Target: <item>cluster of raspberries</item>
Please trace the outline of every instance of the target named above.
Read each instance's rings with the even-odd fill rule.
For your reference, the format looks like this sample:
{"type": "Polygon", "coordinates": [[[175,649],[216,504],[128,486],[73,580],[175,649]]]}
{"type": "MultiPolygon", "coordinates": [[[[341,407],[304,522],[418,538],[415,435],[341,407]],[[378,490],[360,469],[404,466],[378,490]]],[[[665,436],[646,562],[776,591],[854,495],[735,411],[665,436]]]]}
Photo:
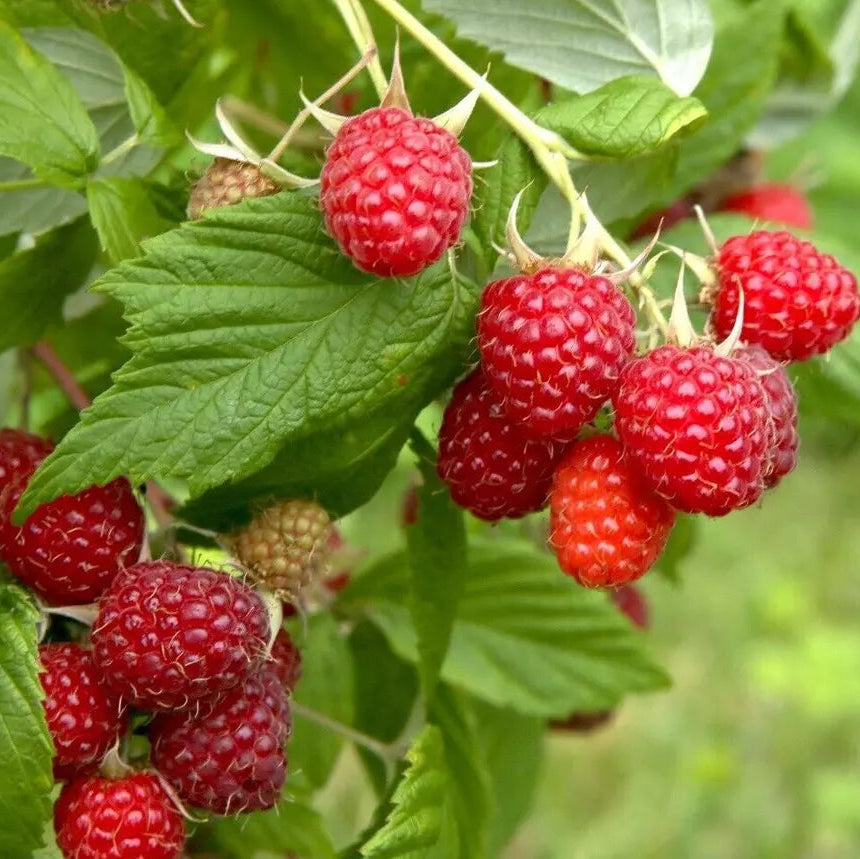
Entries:
{"type": "Polygon", "coordinates": [[[564,571],[589,587],[617,587],[644,575],[663,551],[678,511],[717,517],[753,504],[795,467],[798,447],[797,397],[784,365],[822,354],[847,336],[860,315],[857,279],[834,259],[787,232],[758,231],[726,240],[713,261],[714,285],[706,297],[712,308],[709,328],[714,338],[728,337],[745,299],[740,343],[726,356],[708,340],[686,348],[668,343],[636,356],[635,311],[611,279],[579,268],[551,266],[490,283],[484,290],[478,321],[479,366],[455,388],[441,425],[437,469],[457,503],[486,521],[518,517],[551,506],[551,544],[564,571]],[[591,423],[609,403],[615,431],[598,433],[591,423]]]}
{"type": "Polygon", "coordinates": [[[53,641],[39,646],[45,715],[55,750],[54,776],[64,784],[55,808],[56,839],[65,856],[73,858],[126,857],[173,859],[181,854],[185,839],[182,806],[223,815],[272,808],[279,798],[287,770],[285,747],[291,728],[288,698],[301,673],[300,655],[285,630],[279,630],[272,646],[269,613],[260,595],[246,583],[223,572],[164,560],[139,562],[145,526],[143,514],[125,478],[44,504],[19,527],[10,516],[30,477],[53,447],[45,439],[18,430],[0,429],[0,559],[50,607],[95,603],[96,616],[87,641],[53,641]],[[149,766],[141,770],[115,764],[130,729],[149,738],[149,766]]]}

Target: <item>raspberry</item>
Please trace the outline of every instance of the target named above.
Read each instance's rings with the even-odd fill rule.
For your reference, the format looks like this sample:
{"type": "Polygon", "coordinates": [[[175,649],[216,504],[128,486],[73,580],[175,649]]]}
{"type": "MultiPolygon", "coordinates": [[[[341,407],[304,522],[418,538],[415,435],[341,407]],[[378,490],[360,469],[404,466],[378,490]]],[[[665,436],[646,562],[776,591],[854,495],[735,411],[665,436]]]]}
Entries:
{"type": "Polygon", "coordinates": [[[686,512],[720,516],[754,503],[763,491],[769,444],[765,392],[750,364],[730,357],[720,357],[713,349],[703,346],[686,349],[667,344],[629,363],[621,373],[619,389],[613,398],[616,429],[631,464],[640,470],[650,488],[676,508],[686,512]]]}
{"type": "Polygon", "coordinates": [[[286,774],[285,744],[290,732],[289,708],[278,670],[274,666],[264,665],[258,672],[245,680],[243,684],[221,696],[205,714],[171,713],[157,716],[150,726],[153,763],[174,787],[181,799],[191,805],[223,814],[267,809],[276,805],[286,774]]]}
{"type": "Polygon", "coordinates": [[[609,279],[577,269],[545,268],[531,275],[521,275],[488,284],[483,294],[478,323],[478,337],[484,374],[501,397],[507,414],[534,435],[571,441],[586,422],[593,420],[614,389],[622,366],[629,360],[635,345],[635,314],[631,304],[609,279]]]}
{"type": "Polygon", "coordinates": [[[468,215],[472,187],[470,159],[453,134],[427,119],[415,117],[397,107],[378,107],[346,121],[329,147],[321,174],[320,201],[328,230],[343,251],[359,269],[383,277],[405,277],[417,274],[439,259],[447,249],[457,242],[468,215]]]}
{"type": "Polygon", "coordinates": [[[260,598],[245,584],[223,573],[162,560],[137,564],[120,575],[102,597],[92,633],[94,659],[107,684],[134,705],[145,710],[179,709],[193,704],[201,698],[238,686],[264,655],[269,632],[268,614],[260,598]]]}
{"type": "Polygon", "coordinates": [[[276,637],[270,652],[270,664],[277,674],[285,690],[289,693],[293,691],[301,676],[302,670],[301,654],[287,631],[281,628],[276,637]]]}
{"type": "Polygon", "coordinates": [[[446,409],[439,435],[439,449],[436,469],[440,478],[449,488],[454,502],[484,520],[495,521],[504,517],[518,518],[546,506],[554,466],[565,448],[559,443],[530,437],[506,416],[499,397],[490,387],[479,368],[458,384],[446,409]]]}
{"type": "Polygon", "coordinates": [[[7,476],[6,486],[0,492],[0,556],[11,572],[32,589],[49,604],[60,605],[92,603],[110,583],[120,570],[139,559],[145,525],[144,515],[127,480],[122,477],[102,487],[95,486],[75,495],[61,497],[42,505],[19,528],[12,523],[12,513],[32,474],[52,448],[49,442],[20,433],[14,438],[7,429],[0,452],[0,468],[7,476]]]}
{"type": "Polygon", "coordinates": [[[710,323],[719,338],[728,337],[738,313],[739,289],[744,289],[743,341],[762,345],[773,357],[782,362],[806,359],[825,352],[846,337],[860,316],[860,298],[855,277],[831,256],[821,253],[810,243],[799,239],[786,232],[759,231],[729,239],[722,247],[717,258],[718,284],[713,295],[707,296],[714,304],[710,323]]]}
{"type": "Polygon", "coordinates": [[[91,651],[73,643],[40,644],[39,655],[43,669],[40,680],[45,693],[43,704],[55,751],[53,769],[56,780],[66,779],[76,774],[96,769],[105,754],[127,728],[128,722],[121,699],[103,684],[92,659],[91,651]]]}
{"type": "Polygon", "coordinates": [[[283,599],[292,600],[305,587],[324,578],[328,574],[333,526],[327,513],[320,505],[313,501],[295,499],[276,503],[266,508],[247,526],[232,537],[232,549],[240,563],[247,569],[256,582],[283,599]]]}
{"type": "Polygon", "coordinates": [[[630,621],[633,625],[641,629],[647,629],[649,625],[649,608],[644,596],[638,588],[632,585],[625,585],[611,591],[610,595],[613,602],[616,606],[630,621]]]}
{"type": "Polygon", "coordinates": [[[718,211],[731,212],[746,215],[754,219],[807,230],[813,228],[813,216],[808,200],[802,192],[793,186],[781,184],[761,184],[731,195],[722,201],[718,207],[718,211]]]}
{"type": "Polygon", "coordinates": [[[675,513],[667,503],[649,490],[639,475],[624,462],[622,445],[612,436],[597,436],[574,443],[556,468],[550,497],[551,515],[551,543],[562,570],[586,587],[616,587],[637,579],[649,570],[663,550],[675,520],[675,513]]]}
{"type": "Polygon", "coordinates": [[[237,204],[246,199],[270,196],[282,191],[282,187],[265,175],[256,164],[217,157],[193,187],[188,204],[187,213],[189,219],[194,220],[201,218],[208,210],[237,204]]]}
{"type": "Polygon", "coordinates": [[[18,476],[30,476],[40,462],[52,452],[54,445],[48,440],[36,435],[12,428],[0,428],[0,492],[18,476]]]}
{"type": "Polygon", "coordinates": [[[140,772],[123,778],[111,779],[94,776],[77,778],[64,786],[55,806],[54,819],[58,845],[66,859],[178,859],[184,846],[185,836],[182,817],[156,776],[150,773],[140,772]]]}
{"type": "Polygon", "coordinates": [[[771,446],[765,481],[766,488],[772,488],[796,467],[799,444],[797,394],[784,368],[762,348],[754,345],[742,347],[735,351],[735,356],[751,365],[757,373],[766,395],[771,429],[771,446]]]}

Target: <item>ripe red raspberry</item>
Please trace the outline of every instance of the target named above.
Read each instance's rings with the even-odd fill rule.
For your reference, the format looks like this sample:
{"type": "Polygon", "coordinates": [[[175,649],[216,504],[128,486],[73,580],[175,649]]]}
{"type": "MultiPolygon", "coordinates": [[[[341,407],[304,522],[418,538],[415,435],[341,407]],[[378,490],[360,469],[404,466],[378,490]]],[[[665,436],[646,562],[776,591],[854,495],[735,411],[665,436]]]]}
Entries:
{"type": "Polygon", "coordinates": [[[128,721],[121,698],[105,686],[93,662],[91,652],[77,643],[53,643],[40,645],[39,656],[43,668],[40,679],[45,695],[43,702],[47,723],[55,749],[53,768],[55,779],[59,780],[96,769],[105,754],[127,728],[128,721]]]}
{"type": "Polygon", "coordinates": [[[540,271],[493,282],[484,289],[478,323],[478,338],[484,374],[501,398],[507,414],[534,435],[565,440],[574,438],[583,425],[593,420],[616,386],[619,372],[630,357],[635,345],[635,313],[628,299],[609,279],[574,268],[545,268],[540,271]]]}
{"type": "Polygon", "coordinates": [[[757,220],[808,230],[813,228],[813,215],[807,198],[800,190],[790,185],[782,184],[761,184],[733,194],[722,201],[718,207],[718,211],[731,212],[745,215],[757,220]]]}
{"type": "Polygon", "coordinates": [[[799,446],[797,394],[784,368],[761,347],[753,345],[741,347],[735,351],[734,356],[750,364],[757,373],[766,394],[771,435],[771,445],[765,480],[765,488],[772,488],[796,467],[799,446]]]}
{"type": "Polygon", "coordinates": [[[68,783],[62,790],[55,806],[54,819],[58,845],[66,859],[178,859],[183,850],[185,835],[182,816],[154,773],[139,772],[129,776],[113,779],[96,776],[80,777],[68,783]]]}
{"type": "Polygon", "coordinates": [[[565,448],[559,443],[530,437],[505,414],[499,398],[478,369],[458,384],[446,409],[439,435],[439,449],[436,469],[440,478],[449,488],[454,502],[484,520],[495,521],[504,517],[518,518],[546,506],[554,466],[565,448]]]}
{"type": "Polygon", "coordinates": [[[641,591],[635,585],[625,585],[610,592],[611,599],[616,606],[630,621],[633,625],[641,629],[647,629],[649,625],[649,609],[647,601],[641,591]]]}
{"type": "Polygon", "coordinates": [[[193,187],[188,204],[187,213],[190,220],[200,219],[208,210],[237,204],[247,199],[271,196],[281,191],[282,187],[265,175],[256,164],[217,157],[193,187]]]}
{"type": "Polygon", "coordinates": [[[162,560],[138,564],[122,573],[101,598],[92,633],[94,659],[107,684],[134,705],[145,710],[179,709],[193,705],[201,698],[238,686],[264,655],[269,633],[269,619],[261,599],[244,583],[223,573],[162,560]]]}
{"type": "Polygon", "coordinates": [[[0,471],[4,470],[9,479],[0,491],[0,557],[12,573],[32,589],[46,602],[54,606],[93,603],[121,569],[136,562],[140,553],[145,525],[144,515],[127,480],[121,477],[102,487],[94,486],[75,495],[61,497],[42,505],[19,528],[12,523],[12,513],[32,474],[52,448],[50,443],[33,436],[13,435],[5,430],[5,442],[0,450],[0,471]]]}
{"type": "Polygon", "coordinates": [[[675,520],[675,514],[671,507],[648,488],[640,476],[624,462],[622,445],[612,436],[595,436],[575,443],[557,466],[550,496],[551,520],[551,544],[562,570],[586,587],[616,587],[635,580],[649,570],[663,550],[675,520]]]}
{"type": "Polygon", "coordinates": [[[6,486],[16,478],[22,476],[29,477],[41,461],[52,452],[54,445],[48,440],[36,435],[12,428],[0,428],[0,494],[6,486]]]}
{"type": "Polygon", "coordinates": [[[454,135],[425,118],[418,118],[397,107],[378,107],[346,121],[329,147],[321,174],[320,201],[328,231],[358,268],[381,277],[404,277],[417,274],[439,259],[447,249],[457,242],[468,215],[472,190],[471,160],[454,135]]]}
{"type": "Polygon", "coordinates": [[[625,448],[628,461],[642,473],[651,489],[680,511],[718,516],[753,504],[763,492],[769,445],[765,392],[750,364],[730,357],[722,357],[709,347],[682,348],[667,344],[630,362],[621,373],[619,389],[613,397],[616,430],[625,448]]]}
{"type": "Polygon", "coordinates": [[[277,674],[285,690],[289,693],[293,691],[301,676],[302,670],[301,653],[286,630],[281,629],[277,635],[270,651],[270,664],[277,674]]]}
{"type": "Polygon", "coordinates": [[[150,726],[153,763],[170,782],[181,799],[191,805],[223,814],[269,809],[276,804],[285,779],[287,766],[284,747],[290,732],[289,707],[277,668],[265,664],[258,672],[246,679],[242,685],[224,694],[202,713],[170,713],[157,716],[150,726]]]}
{"type": "Polygon", "coordinates": [[[860,316],[860,297],[855,276],[843,267],[831,256],[821,253],[810,243],[799,239],[786,232],[759,231],[729,239],[721,248],[717,260],[718,283],[713,294],[705,297],[713,303],[711,323],[718,338],[728,337],[738,314],[739,288],[745,293],[742,341],[761,345],[777,360],[783,362],[806,359],[825,352],[846,337],[860,316]]]}
{"type": "Polygon", "coordinates": [[[258,584],[285,600],[291,600],[312,583],[319,582],[328,574],[334,528],[326,511],[317,502],[301,499],[293,499],[272,504],[255,517],[248,525],[233,536],[231,545],[236,557],[258,584]]]}

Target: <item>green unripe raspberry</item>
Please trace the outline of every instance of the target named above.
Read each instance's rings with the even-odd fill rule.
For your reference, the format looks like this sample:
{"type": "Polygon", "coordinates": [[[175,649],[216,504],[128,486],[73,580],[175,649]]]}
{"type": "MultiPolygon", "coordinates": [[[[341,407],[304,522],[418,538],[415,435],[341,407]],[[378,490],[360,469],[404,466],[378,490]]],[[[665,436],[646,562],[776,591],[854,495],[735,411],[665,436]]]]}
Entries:
{"type": "Polygon", "coordinates": [[[319,581],[328,574],[331,550],[330,543],[334,527],[326,511],[316,502],[304,500],[290,500],[274,504],[257,515],[248,526],[235,534],[232,539],[232,548],[237,558],[259,585],[274,593],[281,599],[294,599],[307,585],[319,581]]]}

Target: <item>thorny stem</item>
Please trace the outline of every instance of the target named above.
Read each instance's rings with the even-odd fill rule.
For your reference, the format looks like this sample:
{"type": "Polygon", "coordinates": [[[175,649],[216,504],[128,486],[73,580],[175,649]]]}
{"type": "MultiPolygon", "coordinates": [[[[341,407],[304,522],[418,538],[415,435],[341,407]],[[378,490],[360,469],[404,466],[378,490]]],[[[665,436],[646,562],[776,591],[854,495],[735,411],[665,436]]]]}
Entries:
{"type": "Polygon", "coordinates": [[[398,747],[384,743],[368,735],[358,731],[315,710],[306,707],[292,700],[289,707],[294,714],[313,722],[370,751],[386,763],[394,763],[402,757],[398,747]]]}
{"type": "MultiPolygon", "coordinates": [[[[336,94],[360,73],[376,55],[376,46],[371,46],[363,55],[360,61],[313,102],[313,106],[319,106],[336,94]]],[[[305,106],[297,115],[281,139],[268,156],[269,161],[277,162],[287,149],[294,136],[304,123],[312,114],[312,107],[305,106]]]]}
{"type": "MultiPolygon", "coordinates": [[[[45,341],[39,341],[28,351],[38,359],[53,378],[68,400],[79,412],[91,406],[91,399],[70,370],[51,346],[45,341]]],[[[175,505],[174,499],[154,481],[148,481],[146,496],[153,514],[161,527],[170,523],[172,518],[170,511],[175,505]]]]}
{"type": "Polygon", "coordinates": [[[91,406],[91,399],[62,360],[46,341],[42,341],[35,344],[30,350],[31,354],[39,360],[54,379],[69,401],[79,412],[91,406]]]}
{"type": "MultiPolygon", "coordinates": [[[[372,0],[399,25],[422,45],[445,67],[468,86],[476,90],[484,101],[523,141],[531,150],[535,158],[548,177],[559,189],[571,208],[570,247],[579,233],[581,222],[593,224],[601,250],[623,269],[630,264],[630,257],[621,246],[592,213],[586,200],[578,194],[573,182],[567,161],[584,157],[559,135],[535,122],[459,57],[396,0],[372,0]]],[[[638,273],[633,273],[628,280],[650,320],[664,334],[668,325],[654,296],[638,273]]]]}
{"type": "MultiPolygon", "coordinates": [[[[340,13],[349,32],[351,37],[362,55],[366,55],[371,48],[376,45],[371,26],[363,7],[358,0],[333,0],[334,4],[340,13]]],[[[388,82],[378,56],[374,56],[369,63],[368,70],[378,97],[382,99],[388,88],[388,82]]]]}

